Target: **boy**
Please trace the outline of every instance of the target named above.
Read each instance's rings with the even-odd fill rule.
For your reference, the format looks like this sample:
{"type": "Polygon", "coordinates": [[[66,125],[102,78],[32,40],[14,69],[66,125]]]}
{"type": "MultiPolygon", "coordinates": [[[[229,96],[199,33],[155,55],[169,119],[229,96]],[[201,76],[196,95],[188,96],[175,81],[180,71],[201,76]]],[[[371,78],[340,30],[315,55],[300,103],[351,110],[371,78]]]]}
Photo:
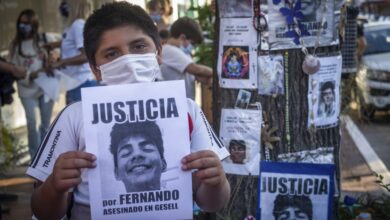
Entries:
{"type": "MultiPolygon", "coordinates": [[[[31,205],[34,215],[40,219],[60,219],[65,215],[71,196],[69,191],[73,189],[74,202],[71,219],[90,219],[88,180],[85,170],[96,167],[95,156],[85,151],[85,144],[80,101],[66,107],[55,120],[26,173],[39,180],[38,186],[33,193],[31,205]]],[[[158,65],[156,55],[161,49],[159,42],[157,30],[151,19],[142,8],[125,2],[116,2],[105,5],[94,12],[87,20],[84,31],[85,49],[91,68],[97,80],[101,80],[108,85],[155,80],[158,65]],[[141,69],[134,70],[134,65],[141,69]]],[[[200,207],[207,211],[215,211],[220,209],[228,202],[230,195],[230,187],[223,170],[220,160],[229,155],[210,128],[202,112],[192,101],[188,100],[191,144],[191,153],[182,159],[182,169],[186,171],[197,169],[193,174],[193,193],[194,199],[200,207]],[[212,150],[220,153],[218,157],[212,150]]]]}
{"type": "Polygon", "coordinates": [[[185,79],[186,94],[188,98],[195,100],[195,79],[203,83],[208,84],[212,76],[212,69],[204,65],[194,63],[190,54],[192,49],[192,45],[201,43],[203,41],[202,30],[198,23],[189,18],[184,17],[178,19],[172,24],[169,37],[166,44],[163,45],[162,52],[162,59],[161,72],[164,80],[176,80],[185,79]]]}

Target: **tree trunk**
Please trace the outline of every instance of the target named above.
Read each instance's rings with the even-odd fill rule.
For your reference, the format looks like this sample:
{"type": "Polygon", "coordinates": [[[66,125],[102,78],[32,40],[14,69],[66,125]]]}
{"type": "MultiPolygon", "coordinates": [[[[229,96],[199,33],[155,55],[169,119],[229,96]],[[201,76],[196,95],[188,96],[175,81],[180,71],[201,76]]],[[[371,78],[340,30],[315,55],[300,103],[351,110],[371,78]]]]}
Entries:
{"type": "MultiPolygon", "coordinates": [[[[252,94],[250,103],[260,102],[262,106],[263,116],[263,120],[267,120],[270,128],[277,127],[275,135],[281,138],[280,142],[274,144],[274,148],[270,153],[272,161],[277,161],[277,155],[305,150],[313,150],[322,147],[333,147],[334,151],[333,155],[336,166],[336,187],[335,206],[333,210],[337,210],[337,205],[339,185],[339,161],[340,133],[339,126],[323,129],[308,128],[308,76],[302,70],[302,64],[304,56],[300,49],[281,50],[270,54],[283,54],[287,74],[285,73],[285,95],[271,96],[259,95],[255,89],[251,91],[252,94]]],[[[256,216],[258,193],[258,177],[252,176],[227,175],[231,186],[231,198],[227,207],[220,212],[215,214],[211,219],[220,219],[239,220],[243,219],[249,215],[256,216]]],[[[218,135],[220,125],[221,109],[226,108],[234,108],[235,102],[239,89],[226,89],[219,86],[217,73],[214,73],[213,86],[213,125],[218,135]]],[[[319,56],[332,56],[341,54],[339,46],[319,47],[316,53],[319,56]]],[[[215,59],[214,70],[216,70],[216,64],[218,59],[219,35],[219,18],[217,18],[215,27],[216,33],[214,46],[215,50],[214,55],[215,59]]],[[[265,151],[264,144],[261,142],[261,157],[263,161],[265,157],[264,153],[265,151]]],[[[308,48],[311,54],[313,48],[308,48]]],[[[338,219],[335,215],[333,219],[338,219]]]]}

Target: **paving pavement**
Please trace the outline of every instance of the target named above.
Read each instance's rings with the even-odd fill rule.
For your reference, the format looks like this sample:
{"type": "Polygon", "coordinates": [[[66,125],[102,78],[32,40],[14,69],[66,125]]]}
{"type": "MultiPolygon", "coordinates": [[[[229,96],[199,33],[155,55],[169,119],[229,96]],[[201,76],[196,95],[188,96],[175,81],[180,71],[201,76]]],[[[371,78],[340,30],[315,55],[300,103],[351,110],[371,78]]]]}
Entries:
{"type": "Polygon", "coordinates": [[[390,170],[390,113],[386,112],[377,112],[372,120],[368,122],[364,122],[360,120],[356,117],[352,117],[354,121],[366,138],[376,153],[384,163],[388,170],[390,170]]]}

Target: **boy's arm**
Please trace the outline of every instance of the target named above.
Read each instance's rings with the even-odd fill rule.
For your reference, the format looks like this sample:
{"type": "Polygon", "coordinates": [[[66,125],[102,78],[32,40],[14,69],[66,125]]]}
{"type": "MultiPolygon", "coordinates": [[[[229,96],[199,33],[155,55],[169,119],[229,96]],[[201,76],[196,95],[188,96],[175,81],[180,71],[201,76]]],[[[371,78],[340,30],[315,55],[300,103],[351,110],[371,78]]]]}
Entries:
{"type": "Polygon", "coordinates": [[[186,67],[185,72],[187,72],[197,77],[207,78],[211,78],[212,76],[212,69],[209,67],[201,64],[191,63],[186,67]]]}
{"type": "Polygon", "coordinates": [[[81,173],[80,169],[85,168],[92,168],[96,166],[95,162],[96,158],[95,156],[89,153],[78,151],[70,151],[60,155],[56,161],[51,175],[41,184],[37,187],[32,196],[31,203],[32,211],[37,218],[41,220],[50,220],[61,219],[66,213],[70,196],[69,190],[81,183],[81,173]]]}
{"type": "Polygon", "coordinates": [[[182,163],[182,169],[187,171],[197,169],[193,174],[193,189],[194,199],[199,206],[204,210],[209,212],[213,212],[221,210],[228,202],[230,198],[230,185],[226,178],[221,162],[217,155],[213,151],[209,150],[203,150],[193,153],[192,153],[183,158],[182,163]]]}

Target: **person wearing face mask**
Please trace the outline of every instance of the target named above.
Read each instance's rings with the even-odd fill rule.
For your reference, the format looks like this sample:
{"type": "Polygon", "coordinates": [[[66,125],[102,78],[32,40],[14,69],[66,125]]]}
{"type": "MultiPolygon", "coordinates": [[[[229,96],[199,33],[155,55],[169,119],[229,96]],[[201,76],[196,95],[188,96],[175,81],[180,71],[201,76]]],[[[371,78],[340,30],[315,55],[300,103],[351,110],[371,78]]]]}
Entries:
{"type": "MultiPolygon", "coordinates": [[[[38,219],[61,219],[64,215],[69,206],[69,199],[74,195],[74,204],[71,211],[71,220],[79,219],[86,220],[91,219],[87,172],[96,166],[95,162],[97,155],[86,152],[85,139],[83,127],[82,102],[75,102],[64,109],[53,123],[49,132],[26,173],[38,180],[31,201],[31,207],[34,214],[38,219]]],[[[84,33],[85,51],[91,68],[97,80],[101,80],[104,85],[113,85],[143,82],[153,83],[159,71],[159,65],[157,59],[161,52],[161,46],[158,35],[157,29],[152,20],[142,8],[124,1],[105,4],[92,14],[86,22],[84,33]]],[[[215,134],[198,106],[191,100],[187,98],[188,110],[188,117],[191,153],[178,161],[165,161],[169,163],[181,163],[181,169],[185,172],[192,172],[192,187],[194,200],[203,210],[211,212],[222,209],[230,199],[230,186],[227,180],[220,160],[226,158],[229,154],[215,134]]],[[[138,135],[136,139],[131,140],[135,143],[141,139],[138,135]]],[[[169,146],[177,149],[182,146],[169,146]]],[[[124,174],[119,176],[125,178],[124,174]]],[[[156,145],[160,145],[157,140],[156,145]]]]}
{"type": "Polygon", "coordinates": [[[162,50],[162,59],[161,72],[164,80],[179,80],[184,79],[185,81],[187,97],[195,100],[195,80],[205,84],[209,84],[212,76],[212,69],[204,65],[194,63],[191,56],[193,44],[200,44],[203,40],[202,31],[200,25],[195,21],[184,16],[173,23],[170,30],[170,35],[166,44],[163,45],[162,50]]]}
{"type": "Polygon", "coordinates": [[[27,120],[28,145],[31,158],[33,157],[39,145],[49,126],[54,102],[54,100],[48,97],[53,97],[45,87],[51,86],[48,84],[55,83],[57,79],[51,76],[46,67],[48,61],[49,55],[42,47],[45,41],[51,42],[55,41],[54,36],[44,33],[40,34],[38,31],[39,27],[38,17],[34,11],[30,9],[25,9],[19,15],[16,24],[16,34],[10,46],[10,58],[11,62],[18,66],[24,67],[27,70],[26,75],[23,79],[17,81],[18,93],[25,111],[25,115],[27,120]],[[39,84],[35,81],[38,78],[48,83],[45,84],[39,84]],[[36,112],[39,112],[39,118],[36,112]],[[38,125],[39,119],[40,117],[40,122],[38,125]]]}
{"type": "Polygon", "coordinates": [[[172,7],[169,0],[151,0],[147,2],[146,7],[149,14],[152,19],[156,25],[159,32],[163,31],[164,30],[168,30],[170,25],[169,22],[169,17],[172,13],[172,7]]]}
{"type": "Polygon", "coordinates": [[[84,50],[83,29],[84,31],[85,20],[88,16],[91,10],[91,4],[90,0],[63,0],[59,7],[59,13],[67,20],[67,26],[64,31],[62,41],[48,44],[45,46],[49,48],[61,47],[61,59],[50,64],[50,69],[58,69],[67,75],[74,79],[75,84],[66,93],[66,104],[81,100],[81,88],[94,86],[98,85],[93,76],[92,72],[88,65],[84,50]]]}

